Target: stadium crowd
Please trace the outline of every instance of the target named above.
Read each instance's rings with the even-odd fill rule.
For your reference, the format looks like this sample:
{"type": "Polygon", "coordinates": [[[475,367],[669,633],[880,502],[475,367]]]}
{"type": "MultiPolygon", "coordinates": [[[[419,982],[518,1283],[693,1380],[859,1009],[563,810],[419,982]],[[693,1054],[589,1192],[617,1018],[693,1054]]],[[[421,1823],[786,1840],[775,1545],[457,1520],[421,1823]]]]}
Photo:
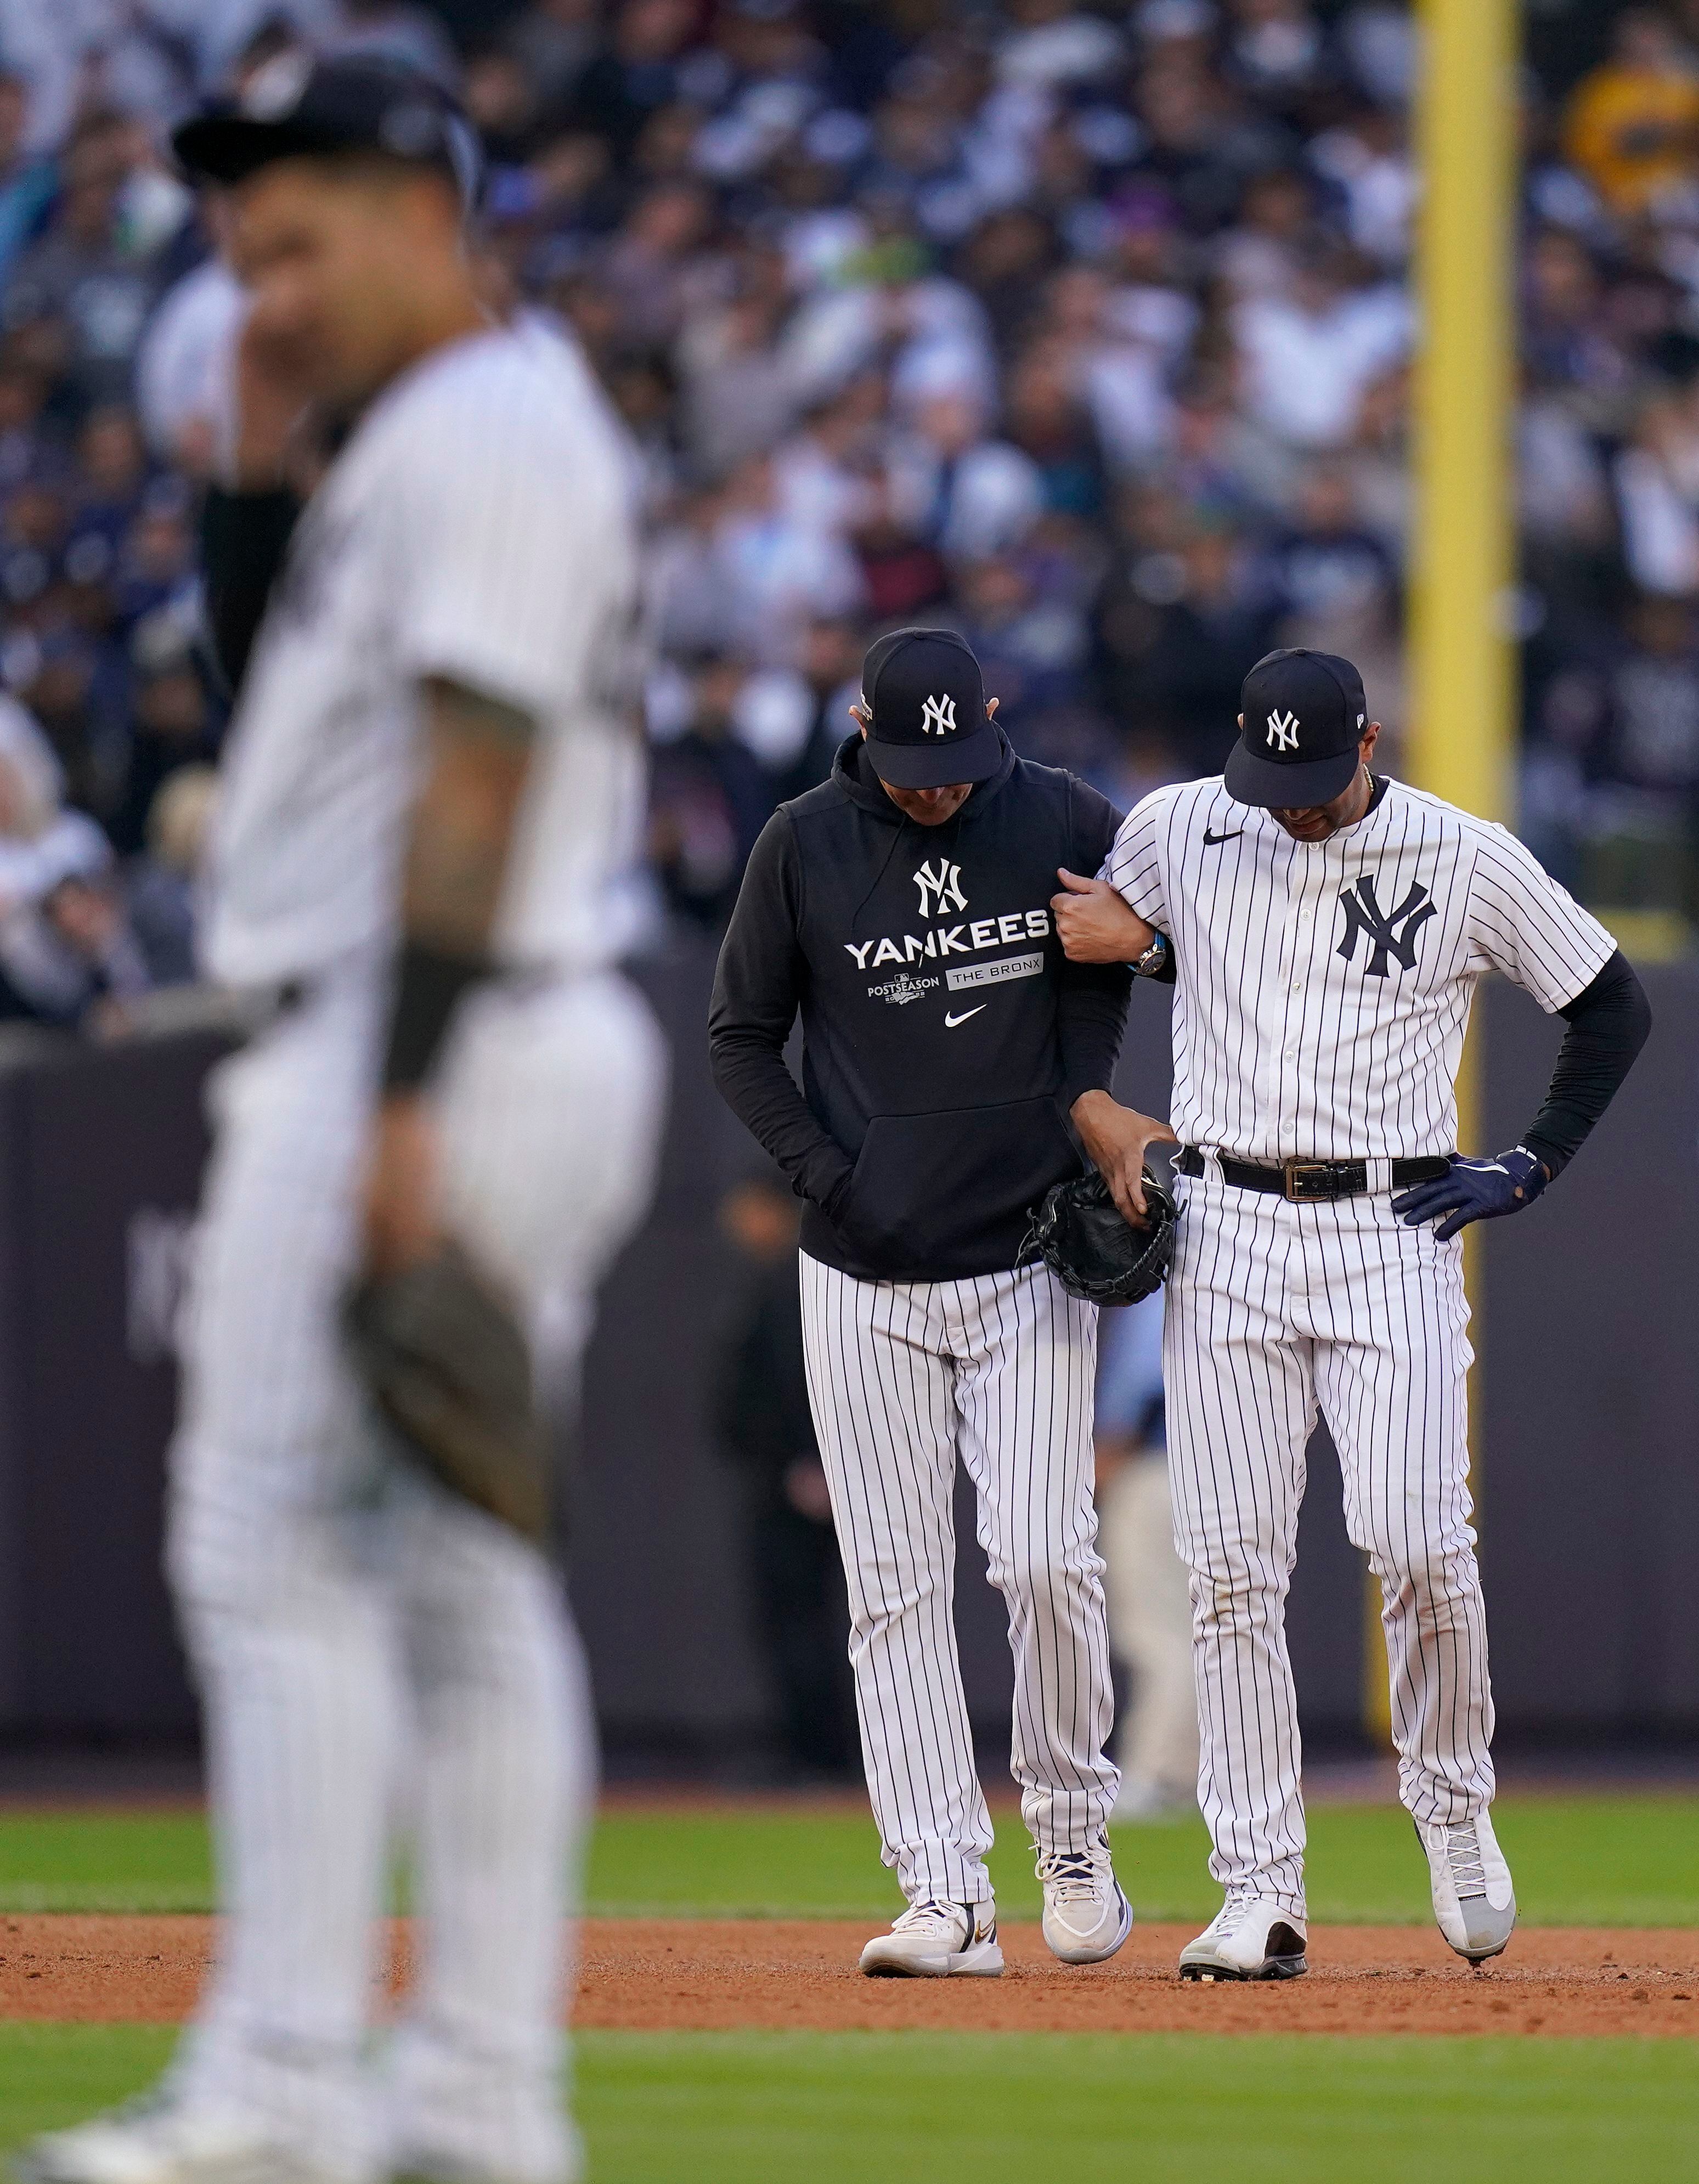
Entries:
{"type": "MultiPolygon", "coordinates": [[[[456,79],[489,151],[482,237],[493,289],[571,326],[627,423],[648,521],[652,869],[674,914],[717,925],[772,805],[826,772],[868,635],[893,621],[950,621],[969,635],[1021,748],[1081,771],[1119,801],[1221,762],[1244,670],[1275,643],[1312,643],[1357,660],[1399,761],[1414,174],[1407,141],[1414,31],[1392,0],[1150,0],[1095,10],[1063,0],[550,0],[434,14],[404,0],[0,0],[0,1016],[103,1023],[135,994],[190,975],[193,880],[227,708],[198,646],[197,496],[219,463],[240,293],[216,254],[216,206],[198,205],[171,171],[164,133],[203,91],[248,80],[298,43],[396,54],[456,79]]],[[[1524,651],[1521,830],[1550,866],[1593,903],[1699,916],[1699,0],[1609,15],[1607,51],[1573,85],[1524,78],[1520,587],[1507,604],[1524,651]]]]}

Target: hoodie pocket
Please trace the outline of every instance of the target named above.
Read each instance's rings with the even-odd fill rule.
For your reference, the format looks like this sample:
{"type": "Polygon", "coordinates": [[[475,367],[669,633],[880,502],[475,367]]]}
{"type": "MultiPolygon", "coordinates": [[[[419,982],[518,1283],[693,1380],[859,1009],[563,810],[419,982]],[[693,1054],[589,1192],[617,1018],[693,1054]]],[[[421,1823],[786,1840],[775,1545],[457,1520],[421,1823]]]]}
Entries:
{"type": "Polygon", "coordinates": [[[868,1128],[842,1217],[841,1232],[872,1264],[895,1272],[909,1267],[939,1273],[991,1271],[1000,1263],[1013,1264],[1019,1241],[1011,1233],[1052,1184],[1080,1172],[1081,1162],[1054,1098],[1042,1097],[991,1106],[874,1119],[868,1128]]]}

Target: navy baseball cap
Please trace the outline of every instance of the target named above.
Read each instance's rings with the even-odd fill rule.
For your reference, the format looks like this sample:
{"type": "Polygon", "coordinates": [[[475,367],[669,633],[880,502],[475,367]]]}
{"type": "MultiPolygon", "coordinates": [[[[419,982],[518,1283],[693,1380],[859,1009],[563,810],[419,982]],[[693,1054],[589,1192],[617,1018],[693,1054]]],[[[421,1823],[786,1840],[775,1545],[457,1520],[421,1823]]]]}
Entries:
{"type": "Polygon", "coordinates": [[[962,638],[950,630],[911,628],[891,632],[876,640],[866,655],[862,675],[862,705],[870,717],[866,738],[871,761],[880,779],[905,789],[939,788],[990,778],[1002,764],[1002,738],[986,710],[980,665],[962,638]]]}
{"type": "Polygon", "coordinates": [[[1241,690],[1242,728],[1223,772],[1228,793],[1241,803],[1267,809],[1306,809],[1330,803],[1351,785],[1359,766],[1359,744],[1368,719],[1362,679],[1353,664],[1340,656],[1303,649],[1286,649],[1267,654],[1246,675],[1241,690]]]}
{"type": "Polygon", "coordinates": [[[401,62],[368,56],[317,58],[305,50],[290,49],[259,67],[238,96],[214,98],[173,131],[171,141],[177,159],[191,177],[229,185],[240,182],[271,163],[292,157],[370,152],[436,169],[454,181],[468,210],[477,200],[482,160],[476,131],[452,93],[433,78],[401,62]]]}

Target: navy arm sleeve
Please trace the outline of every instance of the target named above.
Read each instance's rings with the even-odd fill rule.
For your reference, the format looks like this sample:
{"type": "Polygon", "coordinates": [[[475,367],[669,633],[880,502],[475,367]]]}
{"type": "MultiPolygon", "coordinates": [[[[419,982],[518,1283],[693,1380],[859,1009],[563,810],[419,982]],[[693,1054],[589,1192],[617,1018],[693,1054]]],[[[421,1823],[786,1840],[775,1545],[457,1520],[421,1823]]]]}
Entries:
{"type": "Polygon", "coordinates": [[[708,1021],[710,1061],[716,1084],[728,1105],[790,1179],[794,1190],[829,1214],[853,1174],[853,1163],[815,1117],[783,1058],[800,1000],[805,971],[799,936],[801,896],[800,861],[789,820],[782,811],[768,821],[751,854],[718,961],[708,1021]]]}
{"type": "MultiPolygon", "coordinates": [[[[1057,1016],[1066,1101],[1069,1108],[1085,1091],[1109,1090],[1125,1028],[1133,975],[1128,966],[1067,963],[1064,967],[1057,1016]]],[[[1086,874],[1095,874],[1106,861],[1121,823],[1121,814],[1096,791],[1077,779],[1070,780],[1070,869],[1086,874]]]]}
{"type": "Polygon", "coordinates": [[[273,584],[282,565],[303,504],[292,491],[231,493],[214,486],[206,493],[201,524],[207,618],[214,658],[231,694],[239,689],[273,584]]]}
{"type": "Polygon", "coordinates": [[[1641,983],[1618,949],[1583,992],[1560,1011],[1568,1026],[1556,1062],[1545,1101],[1520,1142],[1546,1166],[1553,1179],[1567,1166],[1607,1108],[1646,1040],[1652,1022],[1649,1003],[1641,983]]]}

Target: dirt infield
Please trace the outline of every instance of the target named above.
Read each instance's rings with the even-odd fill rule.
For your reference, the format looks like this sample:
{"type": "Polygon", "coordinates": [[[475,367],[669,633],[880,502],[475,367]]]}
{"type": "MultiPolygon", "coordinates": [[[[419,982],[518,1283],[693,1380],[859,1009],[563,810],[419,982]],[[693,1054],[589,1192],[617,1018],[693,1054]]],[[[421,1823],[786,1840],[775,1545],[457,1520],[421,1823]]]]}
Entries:
{"type": "MultiPolygon", "coordinates": [[[[1407,1928],[1312,1928],[1308,1978],[1274,1986],[1182,1986],[1174,1977],[1175,1958],[1189,1929],[1144,1925],[1109,1965],[1069,1970],[1050,1959],[1035,1925],[1005,1926],[1008,1971],[1001,1981],[868,1981],[855,1970],[866,1925],[834,1922],[600,1920],[585,1927],[577,2022],[587,2026],[639,2030],[922,2028],[977,2031],[1395,2032],[1699,2036],[1699,1930],[1524,1929],[1507,1957],[1477,1973],[1459,1964],[1433,1930],[1407,1928]]],[[[212,1924],[203,1916],[0,1915],[0,2019],[175,2022],[188,2012],[208,1956],[212,1924]]],[[[405,1980],[409,1936],[396,1930],[396,1975],[405,1980]]]]}

